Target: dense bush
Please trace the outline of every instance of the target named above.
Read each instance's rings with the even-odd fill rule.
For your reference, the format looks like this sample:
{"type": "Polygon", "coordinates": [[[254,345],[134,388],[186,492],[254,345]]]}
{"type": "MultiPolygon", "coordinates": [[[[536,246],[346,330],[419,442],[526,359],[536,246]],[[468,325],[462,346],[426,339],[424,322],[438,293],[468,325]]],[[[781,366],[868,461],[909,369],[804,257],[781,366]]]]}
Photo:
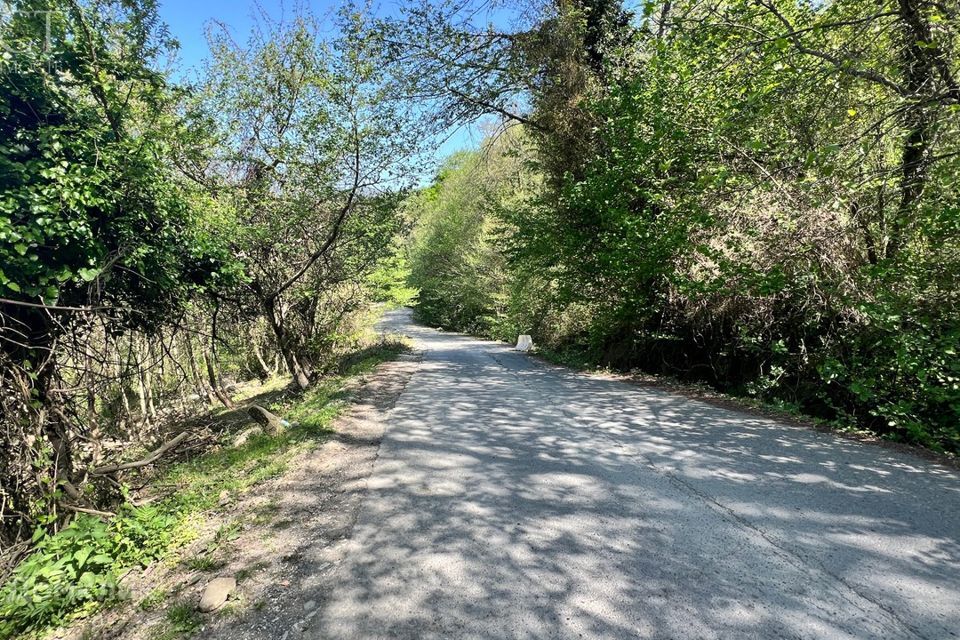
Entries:
{"type": "MultiPolygon", "coordinates": [[[[531,146],[526,162],[513,165],[514,176],[542,175],[515,198],[511,179],[488,185],[488,193],[437,206],[426,202],[469,192],[444,176],[412,203],[421,211],[419,238],[436,238],[425,252],[415,241],[412,262],[423,315],[445,325],[496,335],[494,327],[529,330],[542,346],[576,360],[674,375],[784,405],[823,419],[938,449],[960,450],[960,312],[957,283],[960,279],[960,113],[952,88],[957,81],[957,17],[907,1],[877,15],[877,3],[726,3],[709,12],[696,3],[644,4],[643,14],[632,15],[615,3],[582,0],[551,11],[519,39],[512,79],[526,84],[533,108],[521,117],[531,146]],[[476,232],[480,228],[500,228],[496,237],[476,232]],[[500,274],[494,282],[480,277],[494,269],[500,274]]],[[[480,175],[494,164],[485,151],[474,160],[480,175]]]]}

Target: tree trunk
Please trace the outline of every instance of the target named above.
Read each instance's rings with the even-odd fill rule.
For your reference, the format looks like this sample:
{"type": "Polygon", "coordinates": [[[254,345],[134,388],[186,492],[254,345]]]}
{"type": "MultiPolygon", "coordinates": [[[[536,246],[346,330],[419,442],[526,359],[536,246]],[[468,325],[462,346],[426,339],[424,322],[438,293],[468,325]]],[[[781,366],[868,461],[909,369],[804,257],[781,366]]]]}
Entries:
{"type": "Polygon", "coordinates": [[[260,376],[262,380],[266,380],[271,377],[271,373],[270,369],[267,365],[261,351],[259,343],[253,330],[250,330],[250,338],[252,347],[255,357],[260,369],[260,376]]]}
{"type": "Polygon", "coordinates": [[[137,358],[136,357],[137,377],[138,384],[137,387],[138,397],[141,414],[140,426],[142,431],[149,427],[151,419],[148,403],[148,392],[146,376],[147,375],[143,364],[142,355],[139,345],[136,350],[137,358]]]}
{"type": "Polygon", "coordinates": [[[153,369],[155,365],[153,346],[149,338],[145,338],[146,352],[146,367],[144,371],[146,391],[147,393],[147,406],[149,411],[151,423],[156,423],[157,414],[154,397],[155,397],[154,380],[153,369]]]}
{"type": "Polygon", "coordinates": [[[274,332],[279,352],[283,358],[295,382],[300,390],[305,390],[309,388],[310,382],[309,377],[299,361],[295,352],[290,345],[281,320],[277,316],[276,303],[272,299],[264,302],[264,310],[271,327],[274,332]]]}
{"type": "Polygon", "coordinates": [[[229,396],[220,385],[214,364],[213,355],[209,353],[205,355],[206,364],[206,368],[208,376],[208,381],[212,390],[216,397],[226,408],[231,409],[235,407],[229,396]]]}
{"type": "Polygon", "coordinates": [[[124,382],[121,386],[121,397],[125,416],[126,428],[132,427],[134,421],[128,395],[128,390],[126,385],[124,382]]]}
{"type": "Polygon", "coordinates": [[[900,200],[893,218],[888,226],[885,252],[886,258],[895,258],[906,243],[906,235],[913,223],[920,200],[927,182],[930,159],[929,148],[932,141],[934,120],[930,111],[929,100],[924,99],[930,91],[936,91],[938,56],[942,56],[942,51],[929,49],[929,43],[934,42],[930,27],[923,15],[921,7],[917,0],[899,0],[898,5],[903,34],[902,54],[907,98],[910,102],[905,108],[903,121],[907,131],[904,141],[900,165],[900,200]]]}
{"type": "Polygon", "coordinates": [[[207,397],[208,403],[213,404],[217,399],[211,390],[204,383],[201,375],[197,368],[196,360],[192,346],[192,337],[188,334],[185,341],[187,356],[194,385],[199,395],[207,397]]]}

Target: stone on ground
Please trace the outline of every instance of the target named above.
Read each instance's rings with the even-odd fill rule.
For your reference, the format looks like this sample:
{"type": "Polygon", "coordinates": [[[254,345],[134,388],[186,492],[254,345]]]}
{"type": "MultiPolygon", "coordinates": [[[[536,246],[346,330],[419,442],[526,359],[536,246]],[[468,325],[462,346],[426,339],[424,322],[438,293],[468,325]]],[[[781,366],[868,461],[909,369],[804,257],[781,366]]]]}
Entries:
{"type": "Polygon", "coordinates": [[[218,577],[210,582],[204,590],[197,608],[202,612],[210,612],[219,608],[225,603],[232,592],[236,589],[237,584],[235,577],[218,577]]]}
{"type": "Polygon", "coordinates": [[[283,431],[285,427],[284,421],[273,413],[258,405],[252,405],[248,410],[250,417],[264,428],[270,435],[275,435],[283,431]]]}

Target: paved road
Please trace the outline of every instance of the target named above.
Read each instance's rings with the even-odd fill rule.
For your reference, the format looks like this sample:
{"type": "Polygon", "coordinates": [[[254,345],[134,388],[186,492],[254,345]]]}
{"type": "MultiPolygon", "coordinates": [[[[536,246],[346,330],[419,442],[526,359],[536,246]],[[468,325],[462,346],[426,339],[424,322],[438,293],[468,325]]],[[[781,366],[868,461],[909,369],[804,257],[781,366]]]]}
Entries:
{"type": "Polygon", "coordinates": [[[907,455],[721,409],[664,392],[545,366],[500,344],[415,327],[404,312],[394,312],[386,322],[416,338],[425,358],[395,407],[350,544],[352,552],[338,569],[337,586],[309,634],[317,638],[910,638],[947,639],[960,635],[960,475],[907,455]]]}

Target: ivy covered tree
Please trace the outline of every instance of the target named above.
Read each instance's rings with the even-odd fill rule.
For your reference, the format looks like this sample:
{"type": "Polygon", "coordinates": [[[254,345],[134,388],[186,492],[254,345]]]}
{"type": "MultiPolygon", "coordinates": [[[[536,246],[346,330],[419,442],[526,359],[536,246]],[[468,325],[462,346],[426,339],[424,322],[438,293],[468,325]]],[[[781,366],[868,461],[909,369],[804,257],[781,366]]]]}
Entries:
{"type": "Polygon", "coordinates": [[[11,510],[28,520],[64,495],[73,503],[82,499],[78,486],[86,474],[76,463],[76,448],[92,427],[71,411],[62,368],[77,365],[59,350],[60,342],[87,335],[95,323],[110,334],[133,328],[151,331],[178,312],[192,295],[233,279],[236,266],[220,238],[212,235],[184,195],[169,159],[170,144],[180,133],[173,92],[153,64],[173,46],[157,20],[154,2],[18,2],[2,27],[2,41],[25,43],[24,49],[5,55],[0,81],[2,119],[0,129],[0,375],[4,448],[21,450],[26,461],[4,461],[28,474],[39,468],[38,477],[16,479],[16,469],[4,469],[5,491],[11,510]]]}

